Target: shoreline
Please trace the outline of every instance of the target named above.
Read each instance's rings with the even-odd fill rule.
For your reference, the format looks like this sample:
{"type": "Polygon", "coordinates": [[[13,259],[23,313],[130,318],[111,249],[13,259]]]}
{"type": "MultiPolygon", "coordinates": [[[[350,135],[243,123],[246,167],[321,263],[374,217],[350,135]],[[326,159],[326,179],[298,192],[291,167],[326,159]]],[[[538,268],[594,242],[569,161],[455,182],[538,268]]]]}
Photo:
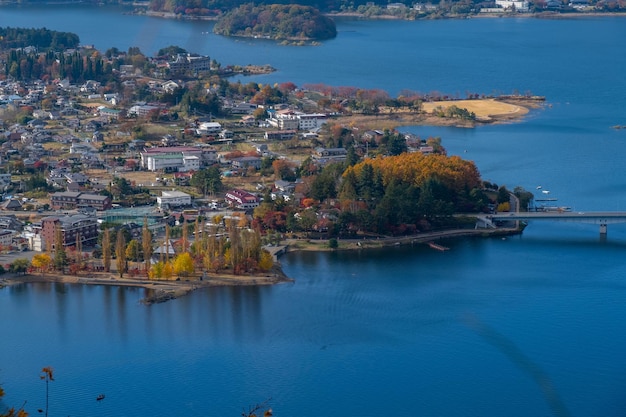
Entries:
{"type": "Polygon", "coordinates": [[[545,98],[541,97],[536,98],[528,97],[491,97],[493,98],[466,99],[426,102],[422,103],[423,111],[395,111],[391,109],[385,109],[377,114],[353,114],[337,116],[337,120],[347,123],[352,122],[370,129],[394,129],[400,126],[429,126],[471,128],[487,125],[511,123],[524,118],[533,110],[541,109],[546,103],[545,98]],[[437,107],[448,107],[453,105],[465,109],[476,114],[476,120],[445,117],[440,117],[434,114],[433,110],[437,107]]]}
{"type": "Polygon", "coordinates": [[[248,275],[220,274],[206,273],[206,280],[198,276],[188,279],[166,280],[150,280],[143,276],[135,278],[128,276],[120,279],[116,272],[92,272],[81,275],[62,275],[57,272],[42,274],[13,275],[0,278],[0,287],[33,283],[53,283],[143,288],[150,292],[140,302],[145,305],[149,305],[164,302],[184,296],[198,289],[222,286],[259,286],[293,282],[295,281],[285,275],[279,263],[275,263],[271,270],[263,274],[248,275]]]}
{"type": "MultiPolygon", "coordinates": [[[[137,278],[130,277],[120,278],[116,272],[93,272],[83,275],[72,276],[55,273],[43,274],[13,275],[0,278],[0,289],[6,286],[35,283],[56,283],[80,285],[94,285],[142,288],[149,291],[140,302],[145,305],[150,305],[164,302],[182,297],[198,289],[222,286],[252,286],[271,285],[296,282],[293,278],[288,277],[283,271],[280,263],[276,262],[270,271],[264,274],[250,275],[217,274],[207,273],[205,279],[198,277],[181,280],[150,280],[143,277],[137,278]]],[[[407,236],[354,239],[340,239],[338,248],[333,249],[328,246],[328,240],[296,239],[287,239],[279,253],[303,251],[345,251],[377,249],[412,244],[431,244],[438,240],[473,237],[503,237],[519,234],[523,231],[516,228],[502,228],[500,229],[455,229],[430,232],[407,236]]]]}

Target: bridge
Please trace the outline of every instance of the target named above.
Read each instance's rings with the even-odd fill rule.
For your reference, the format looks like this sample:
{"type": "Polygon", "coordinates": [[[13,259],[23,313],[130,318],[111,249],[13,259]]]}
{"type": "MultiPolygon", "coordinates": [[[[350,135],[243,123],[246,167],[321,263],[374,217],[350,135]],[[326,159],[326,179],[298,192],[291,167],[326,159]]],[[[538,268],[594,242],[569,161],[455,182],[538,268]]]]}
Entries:
{"type": "Polygon", "coordinates": [[[600,234],[606,235],[607,231],[607,225],[611,224],[626,223],[626,212],[575,212],[563,210],[556,210],[552,211],[528,212],[509,212],[479,216],[479,223],[483,222],[486,227],[495,227],[495,222],[516,221],[550,221],[573,222],[592,224],[597,224],[600,228],[600,234]]]}

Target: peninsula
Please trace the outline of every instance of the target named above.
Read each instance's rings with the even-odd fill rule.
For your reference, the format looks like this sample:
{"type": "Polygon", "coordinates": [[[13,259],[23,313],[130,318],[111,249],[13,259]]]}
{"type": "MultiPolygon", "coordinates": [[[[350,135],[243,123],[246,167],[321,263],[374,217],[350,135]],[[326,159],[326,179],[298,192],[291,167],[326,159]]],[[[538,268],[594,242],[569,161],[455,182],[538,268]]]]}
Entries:
{"type": "Polygon", "coordinates": [[[0,218],[8,232],[3,234],[3,252],[10,252],[2,270],[23,281],[51,281],[104,285],[131,285],[148,289],[147,302],[163,301],[197,288],[214,285],[260,285],[289,281],[276,263],[278,248],[340,250],[432,241],[449,237],[518,233],[519,229],[475,230],[472,218],[455,215],[524,208],[533,195],[522,189],[511,190],[482,180],[474,162],[448,156],[440,138],[400,133],[397,126],[424,124],[467,126],[515,121],[544,103],[544,98],[531,95],[489,96],[470,92],[463,98],[437,93],[404,92],[398,98],[376,89],[316,84],[298,86],[288,82],[271,85],[231,82],[228,77],[242,69],[171,45],[149,58],[136,47],[123,52],[113,48],[103,52],[80,45],[77,35],[38,29],[0,28],[0,49],[5,77],[0,82],[5,160],[4,164],[9,174],[0,174],[5,212],[0,218]]]}

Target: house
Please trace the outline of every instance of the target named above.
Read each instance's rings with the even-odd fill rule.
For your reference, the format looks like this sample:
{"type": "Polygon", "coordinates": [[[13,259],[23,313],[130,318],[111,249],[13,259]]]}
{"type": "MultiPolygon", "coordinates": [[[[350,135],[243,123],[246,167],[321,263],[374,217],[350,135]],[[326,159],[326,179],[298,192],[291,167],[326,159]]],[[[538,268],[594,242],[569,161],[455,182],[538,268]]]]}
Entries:
{"type": "Polygon", "coordinates": [[[164,209],[172,207],[176,207],[185,206],[191,205],[191,196],[187,193],[171,190],[173,191],[162,191],[162,195],[157,197],[157,204],[159,208],[164,209]]]}
{"type": "Polygon", "coordinates": [[[15,215],[2,215],[0,218],[0,229],[8,229],[12,230],[21,231],[24,227],[24,223],[18,219],[15,215]]]}
{"type": "Polygon", "coordinates": [[[267,140],[288,140],[292,139],[297,136],[297,131],[295,130],[284,130],[280,131],[266,131],[264,135],[264,139],[267,140]]]}
{"type": "Polygon", "coordinates": [[[220,123],[216,122],[201,122],[196,130],[196,134],[199,135],[214,135],[219,134],[219,133],[222,129],[222,127],[220,123]]]}
{"type": "Polygon", "coordinates": [[[179,84],[171,80],[167,81],[168,82],[163,83],[161,87],[164,92],[171,94],[175,92],[175,90],[176,90],[180,88],[179,84]]]}
{"type": "Polygon", "coordinates": [[[158,262],[162,256],[174,257],[176,254],[173,243],[172,239],[170,239],[166,242],[164,242],[159,246],[153,250],[153,254],[152,261],[154,262],[158,262]]]}
{"type": "Polygon", "coordinates": [[[275,189],[286,193],[293,193],[295,190],[295,183],[282,180],[276,180],[274,184],[275,189]]]}
{"type": "Polygon", "coordinates": [[[316,148],[314,153],[312,156],[314,160],[322,164],[333,162],[340,162],[345,160],[347,156],[347,150],[344,148],[323,148],[319,147],[321,148],[316,148]]]}
{"type": "Polygon", "coordinates": [[[245,210],[253,209],[257,207],[260,203],[260,199],[252,194],[240,189],[235,189],[228,191],[225,195],[225,199],[228,204],[232,207],[245,210]]]}
{"type": "Polygon", "coordinates": [[[160,112],[160,107],[152,105],[142,104],[144,105],[135,105],[131,107],[127,112],[128,116],[145,117],[149,116],[152,112],[160,112]]]}
{"type": "Polygon", "coordinates": [[[2,210],[9,211],[21,211],[23,208],[21,201],[18,199],[13,198],[6,201],[1,204],[0,207],[2,210]]]}
{"type": "Polygon", "coordinates": [[[262,162],[261,158],[257,157],[239,157],[241,158],[236,158],[232,160],[232,167],[236,169],[247,169],[251,167],[257,170],[261,168],[261,164],[262,162]]]}
{"type": "Polygon", "coordinates": [[[0,246],[4,248],[9,247],[12,245],[13,238],[16,234],[16,232],[12,230],[5,229],[1,229],[3,230],[0,230],[0,246]]]}
{"type": "Polygon", "coordinates": [[[229,108],[226,109],[230,110],[231,115],[232,114],[245,114],[249,115],[253,113],[257,108],[258,106],[255,104],[245,102],[241,102],[229,108]]]}
{"type": "Polygon", "coordinates": [[[113,109],[105,107],[99,107],[98,110],[97,115],[104,118],[108,121],[110,122],[119,120],[120,117],[122,112],[121,110],[113,109]]]}

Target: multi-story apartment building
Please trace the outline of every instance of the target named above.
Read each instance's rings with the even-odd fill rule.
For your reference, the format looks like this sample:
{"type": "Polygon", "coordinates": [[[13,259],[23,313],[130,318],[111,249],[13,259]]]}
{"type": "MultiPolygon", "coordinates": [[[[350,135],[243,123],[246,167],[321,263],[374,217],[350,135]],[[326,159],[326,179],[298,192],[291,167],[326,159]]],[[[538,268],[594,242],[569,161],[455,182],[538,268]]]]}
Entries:
{"type": "MultiPolygon", "coordinates": [[[[78,215],[54,216],[49,216],[42,219],[39,233],[42,238],[42,249],[47,248],[49,244],[51,249],[55,248],[57,233],[58,229],[61,234],[61,238],[64,247],[75,245],[77,241],[77,235],[84,246],[96,243],[99,232],[99,227],[96,217],[77,214],[78,215]]],[[[37,227],[32,227],[35,232],[37,232],[37,227]]]]}
{"type": "Polygon", "coordinates": [[[51,195],[51,205],[54,210],[63,209],[73,209],[85,207],[92,207],[98,210],[107,210],[111,208],[111,198],[103,195],[77,192],[64,191],[66,192],[56,192],[51,195]]]}

